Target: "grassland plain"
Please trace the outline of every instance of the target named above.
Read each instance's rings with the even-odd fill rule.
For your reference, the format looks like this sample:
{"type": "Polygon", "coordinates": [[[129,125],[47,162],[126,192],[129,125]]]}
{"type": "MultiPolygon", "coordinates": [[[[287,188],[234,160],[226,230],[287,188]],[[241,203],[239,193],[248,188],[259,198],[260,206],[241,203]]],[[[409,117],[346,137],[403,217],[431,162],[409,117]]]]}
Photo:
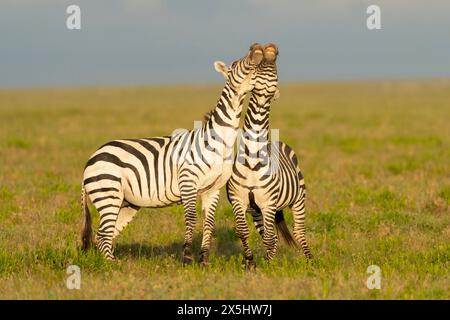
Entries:
{"type": "MultiPolygon", "coordinates": [[[[79,203],[81,176],[85,162],[94,150],[111,138],[144,137],[170,134],[174,128],[188,128],[214,105],[220,91],[219,86],[180,86],[16,90],[0,90],[0,298],[87,299],[127,298],[174,299],[220,298],[229,299],[351,299],[449,299],[450,233],[450,80],[393,82],[280,84],[281,98],[272,105],[271,128],[280,128],[280,138],[297,150],[308,187],[307,218],[307,234],[315,259],[308,264],[302,255],[282,244],[274,261],[268,266],[263,259],[263,246],[252,227],[251,244],[256,248],[258,268],[257,273],[247,274],[241,267],[241,245],[233,229],[234,221],[232,211],[225,197],[221,197],[216,216],[216,229],[210,266],[207,270],[197,265],[183,267],[180,261],[184,229],[182,208],[178,206],[161,209],[143,209],[118,239],[116,246],[118,263],[107,263],[94,249],[86,254],[77,249],[81,218],[79,203]],[[81,266],[81,290],[67,290],[66,285],[66,267],[72,264],[81,266]],[[382,272],[382,290],[367,290],[367,266],[379,265],[382,272]]],[[[200,217],[194,247],[198,255],[201,221],[200,217]]],[[[292,225],[290,214],[287,222],[292,225]]]]}

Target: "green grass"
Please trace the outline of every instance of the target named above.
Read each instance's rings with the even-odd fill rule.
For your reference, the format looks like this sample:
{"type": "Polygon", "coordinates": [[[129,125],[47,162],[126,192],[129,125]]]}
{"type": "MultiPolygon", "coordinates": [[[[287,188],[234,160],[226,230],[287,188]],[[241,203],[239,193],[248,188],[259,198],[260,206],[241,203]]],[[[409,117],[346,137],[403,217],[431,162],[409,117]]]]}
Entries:
{"type": "MultiPolygon", "coordinates": [[[[307,234],[315,259],[308,263],[302,255],[281,243],[275,260],[268,265],[262,258],[264,254],[262,243],[253,228],[250,241],[257,258],[257,273],[246,273],[242,267],[241,243],[233,231],[233,213],[225,197],[221,198],[216,215],[216,226],[210,267],[206,269],[196,264],[184,268],[180,262],[184,230],[182,207],[142,210],[116,241],[117,262],[108,264],[96,250],[80,252],[78,239],[81,222],[79,203],[81,176],[86,160],[103,143],[114,138],[143,137],[169,134],[176,128],[191,128],[217,100],[221,88],[206,86],[128,87],[77,89],[0,90],[0,298],[88,299],[95,298],[195,299],[199,298],[252,299],[449,299],[450,269],[450,81],[280,84],[281,98],[272,105],[271,128],[280,128],[280,137],[297,151],[308,188],[307,211],[307,234]],[[373,264],[380,266],[382,273],[382,290],[367,290],[367,267],[373,264]],[[81,290],[66,289],[66,268],[73,263],[81,268],[81,290]]],[[[197,256],[201,240],[200,217],[193,245],[197,256]]],[[[288,225],[292,225],[292,217],[287,214],[288,225]]],[[[99,222],[95,213],[94,224],[99,222]]]]}

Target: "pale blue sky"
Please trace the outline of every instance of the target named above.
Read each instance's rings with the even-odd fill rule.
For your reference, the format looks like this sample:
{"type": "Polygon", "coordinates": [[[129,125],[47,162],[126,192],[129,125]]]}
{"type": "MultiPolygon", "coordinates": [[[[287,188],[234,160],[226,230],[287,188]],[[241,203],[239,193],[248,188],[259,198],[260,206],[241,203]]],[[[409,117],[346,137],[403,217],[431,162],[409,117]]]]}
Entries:
{"type": "Polygon", "coordinates": [[[227,63],[242,56],[252,42],[275,42],[280,46],[279,67],[280,81],[429,78],[450,78],[450,1],[444,0],[247,0],[190,0],[0,0],[0,87],[33,86],[186,83],[223,82],[212,66],[213,60],[222,60],[227,63]],[[70,31],[65,28],[66,9],[69,4],[78,4],[82,11],[82,30],[70,31]],[[382,11],[382,30],[370,31],[366,28],[366,7],[371,4],[378,4],[382,11]]]}

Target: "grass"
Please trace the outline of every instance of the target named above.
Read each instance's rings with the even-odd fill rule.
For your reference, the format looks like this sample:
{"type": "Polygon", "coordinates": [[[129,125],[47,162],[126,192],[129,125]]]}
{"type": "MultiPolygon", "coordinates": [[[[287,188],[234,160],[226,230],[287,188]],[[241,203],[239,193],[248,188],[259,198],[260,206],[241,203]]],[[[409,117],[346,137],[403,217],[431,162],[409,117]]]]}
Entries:
{"type": "MultiPolygon", "coordinates": [[[[81,220],[79,199],[82,170],[87,159],[94,150],[108,140],[129,137],[144,137],[169,134],[176,128],[190,128],[217,100],[221,88],[212,86],[134,87],[75,89],[0,90],[0,298],[87,299],[126,298],[149,299],[334,299],[450,299],[450,239],[450,81],[404,82],[280,84],[281,98],[272,105],[271,128],[280,128],[280,137],[297,151],[308,188],[307,217],[307,234],[315,259],[309,263],[298,253],[281,243],[275,260],[268,265],[262,258],[264,251],[257,233],[252,229],[251,244],[257,254],[257,273],[246,273],[241,266],[241,245],[233,230],[233,213],[225,197],[221,197],[216,216],[216,227],[210,267],[206,270],[198,265],[183,267],[180,261],[184,229],[182,207],[142,210],[118,239],[116,245],[117,263],[107,263],[95,249],[83,254],[79,249],[78,236],[81,220]],[[368,265],[378,265],[382,272],[382,290],[368,290],[366,285],[368,265]],[[66,268],[73,263],[81,268],[81,290],[68,290],[66,268]]],[[[193,247],[198,256],[201,237],[200,217],[193,247]]],[[[288,224],[292,226],[292,217],[288,215],[288,224]]]]}

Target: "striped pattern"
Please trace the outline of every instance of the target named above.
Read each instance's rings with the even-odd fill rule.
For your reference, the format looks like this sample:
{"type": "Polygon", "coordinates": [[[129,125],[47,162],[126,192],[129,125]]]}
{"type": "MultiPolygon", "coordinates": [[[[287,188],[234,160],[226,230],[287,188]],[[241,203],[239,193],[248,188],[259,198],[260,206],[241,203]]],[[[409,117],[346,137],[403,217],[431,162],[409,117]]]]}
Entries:
{"type": "Polygon", "coordinates": [[[307,258],[312,258],[305,236],[305,182],[298,166],[297,158],[293,150],[287,145],[281,142],[269,143],[269,122],[270,104],[277,91],[277,72],[275,60],[278,52],[276,46],[271,44],[266,46],[265,50],[272,54],[260,64],[258,68],[256,84],[252,92],[244,123],[243,134],[238,147],[238,151],[231,178],[227,184],[227,193],[235,215],[236,223],[236,230],[243,244],[246,264],[250,268],[255,266],[252,252],[248,243],[249,231],[245,217],[245,212],[251,213],[257,228],[262,237],[266,250],[266,259],[272,259],[277,249],[277,238],[274,228],[275,222],[289,241],[289,232],[286,228],[282,210],[287,207],[291,207],[294,218],[294,236],[307,258]]]}
{"type": "Polygon", "coordinates": [[[228,79],[209,121],[200,128],[189,131],[183,130],[171,136],[139,139],[126,139],[111,141],[99,148],[90,158],[85,166],[82,193],[82,203],[85,220],[82,232],[83,248],[90,247],[90,215],[86,202],[88,197],[96,208],[100,215],[100,221],[96,237],[96,245],[107,259],[113,260],[113,240],[133,218],[141,207],[157,208],[181,203],[184,208],[186,229],[184,242],[183,261],[189,264],[192,260],[192,241],[196,220],[196,201],[199,196],[202,201],[202,211],[205,216],[201,249],[201,261],[207,265],[211,238],[214,227],[214,215],[219,197],[219,189],[225,185],[231,174],[233,150],[245,95],[254,87],[256,75],[256,69],[262,58],[262,47],[254,44],[245,58],[235,61],[229,69],[220,64],[222,73],[228,79]]]}

